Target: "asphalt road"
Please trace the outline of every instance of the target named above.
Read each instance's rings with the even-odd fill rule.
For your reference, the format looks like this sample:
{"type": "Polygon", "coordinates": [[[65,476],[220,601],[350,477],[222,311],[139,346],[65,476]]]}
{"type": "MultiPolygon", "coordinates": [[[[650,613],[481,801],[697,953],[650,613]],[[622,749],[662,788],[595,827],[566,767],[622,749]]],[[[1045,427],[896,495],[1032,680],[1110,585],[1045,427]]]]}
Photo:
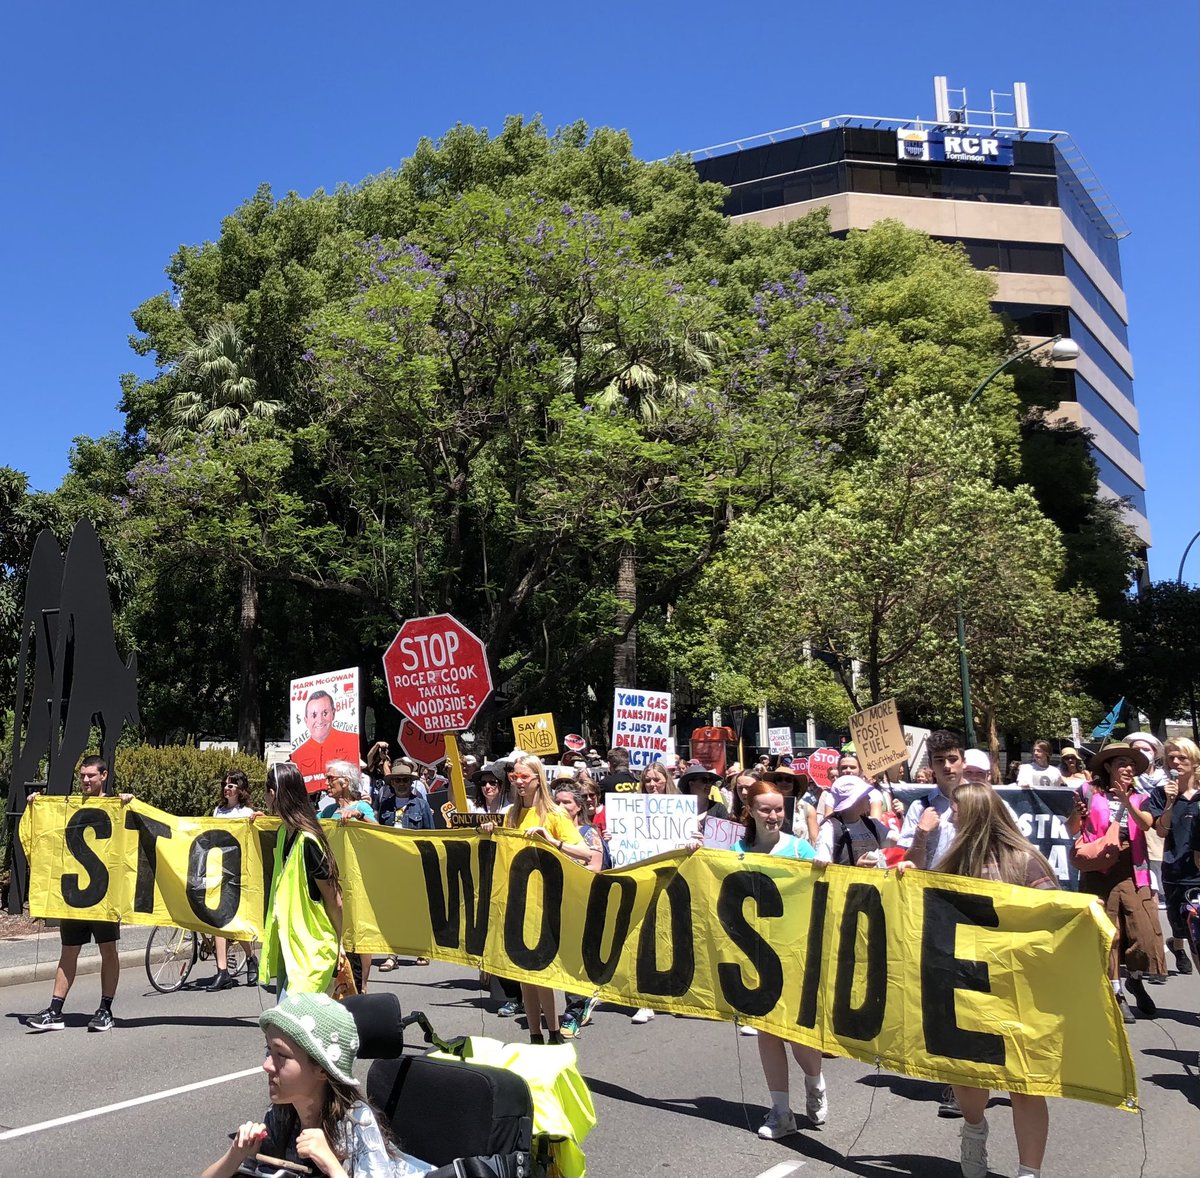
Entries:
{"type": "MultiPolygon", "coordinates": [[[[49,982],[0,987],[0,1178],[34,1175],[157,1178],[195,1174],[225,1149],[227,1133],[243,1120],[262,1115],[267,1103],[257,1016],[270,994],[247,986],[211,995],[195,989],[164,996],[151,991],[140,968],[125,969],[116,1002],[117,1030],[91,1035],[84,1028],[99,996],[99,975],[80,976],[67,1004],[68,1030],[37,1035],[26,1032],[18,1017],[46,1005],[49,982]],[[119,1106],[94,1116],[81,1114],[110,1105],[119,1106]]],[[[767,1099],[754,1040],[728,1024],[660,1016],[645,1026],[633,1026],[626,1013],[602,1007],[578,1043],[580,1066],[594,1096],[599,1123],[584,1145],[595,1178],[640,1178],[647,1175],[746,1178],[849,1174],[872,1178],[959,1178],[957,1122],[937,1118],[937,1087],[846,1060],[826,1061],[831,1110],[828,1125],[775,1143],[755,1136],[767,1099]]],[[[1051,1134],[1045,1176],[1193,1177],[1199,1091],[1200,981],[1194,975],[1152,988],[1161,1016],[1129,1028],[1139,1073],[1148,1158],[1143,1171],[1143,1133],[1137,1116],[1070,1101],[1051,1101],[1051,1134]]],[[[404,1009],[424,1009],[441,1033],[519,1038],[521,1029],[485,1010],[473,975],[460,967],[436,963],[372,977],[372,988],[396,987],[404,1009]]],[[[1016,1152],[1006,1097],[996,1096],[990,1108],[992,1173],[1015,1174],[1016,1152]]],[[[803,1106],[803,1082],[793,1069],[794,1105],[803,1106]]]]}

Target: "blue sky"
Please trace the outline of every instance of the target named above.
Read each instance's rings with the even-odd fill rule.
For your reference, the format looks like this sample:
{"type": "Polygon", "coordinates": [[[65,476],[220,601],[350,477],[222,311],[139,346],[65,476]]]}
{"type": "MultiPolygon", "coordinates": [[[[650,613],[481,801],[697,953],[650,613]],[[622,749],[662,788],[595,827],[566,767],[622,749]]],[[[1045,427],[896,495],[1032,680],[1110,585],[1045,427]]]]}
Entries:
{"type": "MultiPolygon", "coordinates": [[[[0,21],[6,52],[0,83],[4,113],[0,319],[7,356],[0,463],[25,471],[36,489],[52,489],[66,472],[71,439],[120,428],[118,375],[144,364],[128,348],[131,308],[166,286],[163,269],[176,246],[216,237],[220,219],[265,181],[279,194],[353,182],[397,164],[424,134],[436,137],[458,121],[498,130],[507,113],[540,114],[551,127],[578,119],[628,129],[640,156],[653,158],[841,113],[910,117],[933,115],[932,76],[968,89],[972,107],[1019,79],[1028,83],[1033,126],[1069,129],[1133,231],[1121,247],[1154,546],[1150,564],[1154,579],[1174,578],[1184,546],[1200,525],[1197,265],[1196,6],[1046,1],[1009,24],[1004,9],[951,10],[943,3],[860,3],[851,9],[807,4],[610,3],[579,8],[548,3],[433,5],[240,1],[75,3],[5,5],[0,21]]],[[[1185,579],[1200,583],[1200,543],[1188,560],[1185,579]]]]}

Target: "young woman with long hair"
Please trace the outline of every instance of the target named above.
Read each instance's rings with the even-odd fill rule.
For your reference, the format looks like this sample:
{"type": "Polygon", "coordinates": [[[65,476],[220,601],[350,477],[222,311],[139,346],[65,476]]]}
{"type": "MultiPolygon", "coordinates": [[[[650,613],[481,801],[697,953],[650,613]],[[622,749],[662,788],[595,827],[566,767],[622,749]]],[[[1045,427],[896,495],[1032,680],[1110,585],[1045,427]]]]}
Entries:
{"type": "MultiPolygon", "coordinates": [[[[572,819],[552,800],[542,763],[536,756],[525,754],[515,758],[509,772],[509,780],[516,793],[516,800],[503,818],[504,827],[524,832],[526,838],[539,838],[550,843],[568,857],[595,870],[600,860],[600,852],[589,848],[572,819]]],[[[550,1043],[563,1043],[553,988],[521,982],[522,998],[527,1017],[531,1043],[543,1043],[542,1024],[544,1020],[550,1043]]],[[[479,828],[486,834],[492,829],[492,824],[484,824],[479,828]]]]}
{"type": "MultiPolygon", "coordinates": [[[[223,775],[218,802],[213,812],[213,817],[223,819],[247,819],[255,817],[257,813],[251,803],[251,794],[249,781],[245,773],[239,770],[232,770],[223,775]]],[[[237,985],[237,978],[228,973],[228,938],[216,935],[214,955],[217,972],[205,988],[212,992],[218,991],[237,985]]],[[[246,977],[248,985],[257,983],[258,961],[253,952],[253,942],[247,942],[246,977]]]]}
{"type": "Polygon", "coordinates": [[[652,794],[679,794],[679,789],[672,774],[659,762],[653,762],[645,767],[640,776],[638,788],[640,792],[652,794]]]}
{"type": "Polygon", "coordinates": [[[265,985],[275,978],[279,1000],[288,992],[324,993],[330,986],[337,966],[342,927],[342,900],[337,864],[317,817],[299,768],[292,761],[273,764],[268,771],[267,785],[275,790],[276,806],[281,823],[276,839],[274,871],[267,908],[259,980],[265,985]]]}
{"type": "MultiPolygon", "coordinates": [[[[1020,832],[1006,804],[988,783],[963,783],[954,788],[951,798],[956,834],[949,848],[934,869],[940,872],[1047,890],[1059,887],[1053,867],[1020,832]]],[[[1039,1174],[1048,1138],[1049,1118],[1045,1097],[1009,1093],[1019,1157],[1018,1178],[1039,1174]]],[[[961,1132],[961,1167],[964,1178],[985,1178],[988,1173],[986,1146],[988,1128],[985,1115],[990,1091],[954,1085],[953,1090],[964,1120],[961,1132]]],[[[910,864],[903,863],[898,868],[901,875],[910,864]]],[[[920,830],[914,841],[924,835],[920,830]]]]}
{"type": "Polygon", "coordinates": [[[270,1106],[263,1121],[241,1124],[224,1156],[204,1170],[201,1178],[233,1178],[245,1161],[259,1153],[290,1162],[306,1163],[328,1178],[398,1178],[427,1172],[428,1166],[401,1152],[391,1138],[387,1122],[365,1099],[353,1069],[359,1046],[357,1030],[349,1011],[324,994],[293,994],[260,1016],[259,1023],[266,1036],[267,1054],[262,1066],[267,1075],[270,1106]]]}
{"type": "MultiPolygon", "coordinates": [[[[760,779],[745,789],[745,827],[743,836],[731,850],[746,854],[763,854],[780,858],[812,860],[815,851],[809,841],[784,832],[785,810],[784,797],[774,782],[760,779]]],[[[798,1132],[790,1104],[790,1086],[787,1047],[784,1040],[760,1029],[757,1036],[760,1059],[771,1100],[771,1108],[758,1132],[759,1137],[770,1140],[778,1139],[798,1132]]],[[[827,1119],[828,1105],[820,1050],[792,1042],[791,1053],[804,1072],[806,1093],[806,1114],[813,1125],[822,1125],[827,1119]]]]}
{"type": "Polygon", "coordinates": [[[1168,772],[1177,775],[1151,788],[1147,809],[1154,818],[1157,831],[1165,839],[1162,869],[1167,916],[1172,932],[1171,948],[1179,974],[1191,974],[1193,970],[1188,954],[1189,941],[1186,914],[1186,896],[1192,889],[1200,889],[1200,864],[1196,863],[1191,852],[1192,842],[1200,837],[1200,748],[1189,738],[1177,737],[1168,740],[1164,747],[1164,761],[1168,772]]]}

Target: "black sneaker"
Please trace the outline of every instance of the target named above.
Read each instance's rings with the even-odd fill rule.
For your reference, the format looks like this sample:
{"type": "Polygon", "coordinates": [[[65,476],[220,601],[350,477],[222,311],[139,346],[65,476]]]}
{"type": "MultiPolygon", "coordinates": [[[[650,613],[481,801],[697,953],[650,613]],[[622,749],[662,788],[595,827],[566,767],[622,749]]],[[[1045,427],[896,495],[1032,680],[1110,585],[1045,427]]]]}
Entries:
{"type": "Polygon", "coordinates": [[[236,986],[236,979],[230,976],[227,971],[221,970],[213,977],[205,988],[209,992],[216,992],[236,986]]]}
{"type": "Polygon", "coordinates": [[[1193,966],[1186,948],[1177,948],[1173,950],[1175,958],[1176,971],[1181,975],[1190,975],[1193,971],[1193,966]]]}
{"type": "Polygon", "coordinates": [[[65,1029],[65,1021],[61,1013],[56,1013],[51,1007],[46,1009],[24,1020],[24,1024],[32,1031],[38,1032],[65,1029]]]}
{"type": "Polygon", "coordinates": [[[100,1032],[113,1030],[114,1022],[111,1012],[103,1008],[99,1008],[95,1013],[89,1022],[87,1028],[89,1032],[100,1032]]]}
{"type": "Polygon", "coordinates": [[[1132,1024],[1137,1021],[1123,994],[1117,994],[1118,1007],[1125,1024],[1132,1024]]]}
{"type": "Polygon", "coordinates": [[[951,1086],[946,1086],[943,1090],[942,1096],[938,1107],[938,1116],[945,1118],[960,1118],[962,1114],[957,1098],[951,1086]]]}
{"type": "Polygon", "coordinates": [[[1143,1014],[1149,1017],[1154,1017],[1158,1014],[1156,1005],[1147,992],[1141,978],[1126,978],[1125,988],[1128,994],[1133,996],[1138,1010],[1143,1014]]]}

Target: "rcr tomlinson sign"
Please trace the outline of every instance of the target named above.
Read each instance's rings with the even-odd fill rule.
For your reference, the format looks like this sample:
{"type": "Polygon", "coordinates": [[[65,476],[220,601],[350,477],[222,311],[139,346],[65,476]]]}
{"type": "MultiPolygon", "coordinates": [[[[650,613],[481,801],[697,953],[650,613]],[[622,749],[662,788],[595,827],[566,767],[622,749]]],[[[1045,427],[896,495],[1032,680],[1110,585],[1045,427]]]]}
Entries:
{"type": "Polygon", "coordinates": [[[450,615],[445,614],[405,621],[382,658],[391,703],[426,734],[462,731],[469,727],[492,690],[492,682],[485,648],[479,638],[450,615]]]}

